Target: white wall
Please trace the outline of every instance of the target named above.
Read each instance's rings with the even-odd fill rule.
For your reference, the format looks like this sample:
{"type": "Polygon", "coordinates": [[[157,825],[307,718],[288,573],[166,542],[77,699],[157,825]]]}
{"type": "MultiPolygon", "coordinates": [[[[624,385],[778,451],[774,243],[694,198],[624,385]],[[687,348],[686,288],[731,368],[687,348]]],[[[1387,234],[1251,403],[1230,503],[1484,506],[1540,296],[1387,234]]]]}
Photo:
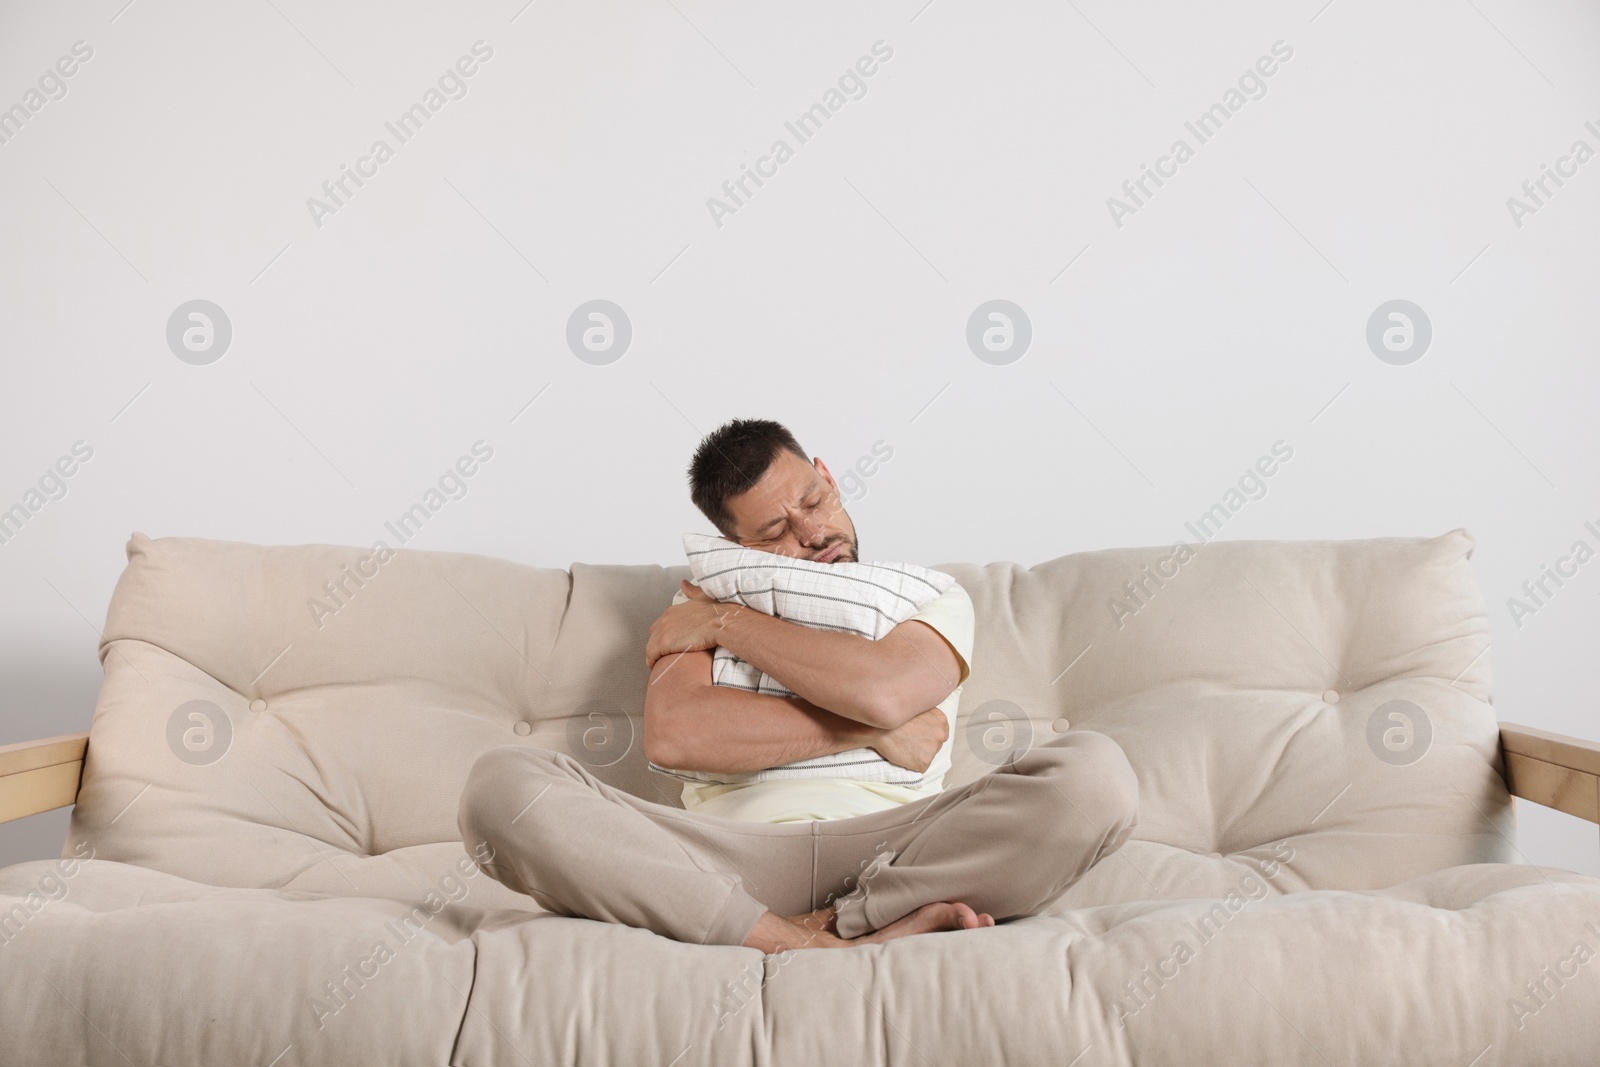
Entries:
{"type": "MultiPolygon", "coordinates": [[[[1493,624],[1501,718],[1599,736],[1600,561],[1587,565],[1519,628],[1505,601],[1580,538],[1600,548],[1594,353],[1600,160],[1588,161],[1534,213],[1515,219],[1506,201],[1582,141],[1600,150],[1600,9],[1574,1],[1185,5],[908,2],[741,6],[694,0],[434,4],[100,0],[0,6],[0,107],[17,103],[80,40],[93,53],[0,149],[0,508],[18,501],[79,440],[94,454],[0,551],[0,742],[87,728],[97,683],[96,640],[129,533],[364,545],[480,438],[495,457],[413,543],[563,567],[572,561],[677,563],[679,533],[706,525],[688,502],[683,471],[698,436],[732,415],[777,417],[837,469],[886,441],[894,450],[853,509],[869,555],[931,562],[1041,559],[1104,546],[1168,544],[1278,438],[1296,455],[1224,532],[1226,538],[1355,538],[1471,530],[1493,624]],[[568,315],[595,297],[624,307],[635,336],[617,363],[590,366],[565,346],[568,315]],[[996,297],[1022,306],[1035,336],[1011,365],[980,362],[965,341],[969,314],[996,297]],[[1368,349],[1367,318],[1395,298],[1424,308],[1434,337],[1420,361],[1391,366],[1368,349]],[[194,298],[220,305],[234,333],[222,359],[192,366],[168,348],[167,319],[194,298]],[[785,129],[880,40],[893,54],[806,144],[785,129]],[[406,144],[385,129],[479,41],[493,52],[406,144]],[[1278,42],[1291,54],[1203,145],[1186,128],[1278,42]],[[1181,137],[1195,153],[1120,226],[1107,201],[1181,137]],[[719,226],[706,202],[782,137],[795,154],[719,226]],[[306,202],[383,137],[395,152],[337,211],[314,220],[306,202]]],[[[1600,873],[1593,826],[1523,807],[1523,852],[1533,861],[1600,873]]],[[[4,829],[0,863],[57,852],[63,812],[4,829]]]]}

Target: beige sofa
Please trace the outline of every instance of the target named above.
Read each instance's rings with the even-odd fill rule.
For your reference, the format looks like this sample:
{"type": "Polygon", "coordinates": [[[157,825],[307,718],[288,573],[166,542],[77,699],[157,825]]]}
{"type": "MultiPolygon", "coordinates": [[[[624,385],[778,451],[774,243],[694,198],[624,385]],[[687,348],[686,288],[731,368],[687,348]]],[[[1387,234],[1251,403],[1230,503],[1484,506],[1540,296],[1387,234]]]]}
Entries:
{"type": "Polygon", "coordinates": [[[1600,1055],[1600,880],[1525,864],[1517,854],[1511,794],[1600,821],[1600,746],[1495,721],[1488,617],[1468,561],[1474,541],[1461,529],[1431,539],[1211,543],[1180,559],[1165,547],[1078,553],[1037,565],[945,565],[973,597],[979,630],[950,785],[984,774],[1031,737],[1080,726],[1114,737],[1139,773],[1142,812],[1132,839],[1042,915],[986,929],[912,937],[886,946],[764,957],[753,949],[683,945],[640,930],[550,914],[479,873],[457,837],[457,799],[474,758],[501,744],[541,745],[578,754],[608,783],[674,805],[676,784],[647,770],[641,743],[644,635],[687,569],[576,564],[568,572],[467,555],[327,546],[277,547],[134,535],[103,633],[104,682],[90,733],[0,748],[0,818],[77,803],[62,858],[0,870],[0,1063],[437,1065],[952,1064],[1596,1065],[1600,1055]]]}

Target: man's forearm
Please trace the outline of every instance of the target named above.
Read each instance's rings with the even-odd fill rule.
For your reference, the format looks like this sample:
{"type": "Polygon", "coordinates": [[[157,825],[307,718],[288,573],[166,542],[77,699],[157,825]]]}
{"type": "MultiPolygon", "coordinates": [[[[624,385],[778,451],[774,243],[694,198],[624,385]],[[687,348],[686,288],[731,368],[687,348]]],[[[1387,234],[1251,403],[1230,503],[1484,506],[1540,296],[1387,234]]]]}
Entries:
{"type": "Polygon", "coordinates": [[[759,694],[725,686],[711,686],[703,690],[692,707],[678,710],[664,740],[670,762],[654,761],[675,769],[733,773],[753,771],[870,745],[882,731],[820,708],[801,698],[759,694]]]}
{"type": "Polygon", "coordinates": [[[676,654],[705,653],[708,674],[713,649],[721,646],[768,675],[814,706],[874,728],[892,730],[946,699],[962,681],[962,656],[936,627],[915,617],[893,627],[877,641],[855,634],[802,625],[732,603],[717,601],[685,581],[686,601],[668,608],[652,625],[646,648],[646,663],[652,670],[676,654]]]}
{"type": "Polygon", "coordinates": [[[814,706],[866,725],[881,713],[891,679],[884,669],[883,650],[874,648],[877,643],[854,634],[813,628],[745,608],[729,613],[717,635],[718,644],[767,674],[814,706]]]}

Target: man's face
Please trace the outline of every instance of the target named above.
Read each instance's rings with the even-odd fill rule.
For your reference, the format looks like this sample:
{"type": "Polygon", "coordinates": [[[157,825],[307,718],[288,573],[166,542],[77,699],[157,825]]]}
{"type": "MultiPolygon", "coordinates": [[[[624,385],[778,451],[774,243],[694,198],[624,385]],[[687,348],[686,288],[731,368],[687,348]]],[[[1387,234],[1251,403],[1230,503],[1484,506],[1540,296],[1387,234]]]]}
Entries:
{"type": "Polygon", "coordinates": [[[858,546],[854,525],[843,508],[836,481],[820,458],[810,463],[786,449],[780,451],[759,481],[746,492],[730,498],[727,503],[734,518],[734,539],[746,547],[788,556],[830,563],[858,561],[858,546]]]}

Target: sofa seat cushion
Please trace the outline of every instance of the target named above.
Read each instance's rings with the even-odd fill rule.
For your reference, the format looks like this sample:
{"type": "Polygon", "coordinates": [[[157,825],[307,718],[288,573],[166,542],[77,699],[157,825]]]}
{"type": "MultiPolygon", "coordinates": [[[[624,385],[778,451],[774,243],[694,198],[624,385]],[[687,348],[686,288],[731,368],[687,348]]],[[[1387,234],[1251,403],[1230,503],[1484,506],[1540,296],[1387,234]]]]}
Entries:
{"type": "MultiPolygon", "coordinates": [[[[474,973],[477,912],[450,905],[436,913],[397,901],[270,889],[220,888],[113,861],[87,860],[63,875],[56,860],[25,863],[0,871],[0,925],[9,942],[0,946],[0,1002],[5,1003],[6,1037],[0,1060],[7,1064],[185,1065],[254,1064],[448,1064],[474,973]]],[[[481,874],[469,883],[474,890],[490,880],[481,874]]]]}
{"type": "Polygon", "coordinates": [[[87,860],[64,878],[54,860],[0,870],[0,987],[8,1031],[0,1063],[192,1064],[749,1064],[753,1063],[1103,1065],[1210,1063],[1298,1065],[1405,1063],[1414,1067],[1515,1064],[1591,1067],[1600,1051],[1600,880],[1556,869],[1487,863],[1440,871],[1382,890],[1266,893],[1271,867],[1242,873],[1213,897],[1065,908],[987,929],[916,936],[881,946],[767,956],[748,948],[684,945],[637,928],[479,905],[487,877],[468,878],[444,905],[278,890],[213,887],[113,861],[87,860]]]}

